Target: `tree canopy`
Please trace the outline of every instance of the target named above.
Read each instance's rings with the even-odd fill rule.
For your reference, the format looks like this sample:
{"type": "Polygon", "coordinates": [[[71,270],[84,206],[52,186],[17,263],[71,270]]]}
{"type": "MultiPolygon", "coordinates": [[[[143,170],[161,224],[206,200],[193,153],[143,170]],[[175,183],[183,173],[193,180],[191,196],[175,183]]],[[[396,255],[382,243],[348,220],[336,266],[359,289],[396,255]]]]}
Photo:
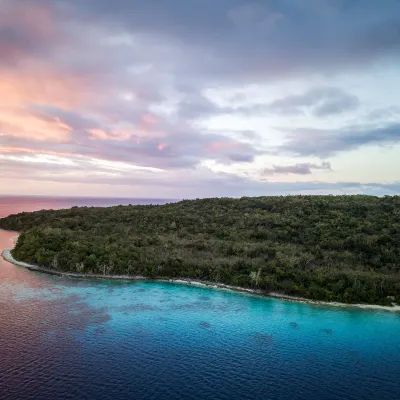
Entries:
{"type": "Polygon", "coordinates": [[[220,198],[189,200],[162,205],[117,206],[108,208],[76,207],[66,210],[49,210],[13,215],[0,220],[0,227],[22,232],[12,254],[16,259],[55,270],[95,274],[113,274],[144,275],[150,277],[179,277],[219,282],[238,286],[301,296],[317,300],[390,304],[394,296],[400,303],[400,196],[377,197],[356,195],[352,196],[307,196],[220,198]]]}

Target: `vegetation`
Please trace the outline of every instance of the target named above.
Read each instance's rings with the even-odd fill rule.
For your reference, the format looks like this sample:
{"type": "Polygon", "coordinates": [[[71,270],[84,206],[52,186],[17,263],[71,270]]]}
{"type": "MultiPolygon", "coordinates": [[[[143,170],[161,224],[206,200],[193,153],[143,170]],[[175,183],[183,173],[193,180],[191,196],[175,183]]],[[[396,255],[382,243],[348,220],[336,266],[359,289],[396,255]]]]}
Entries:
{"type": "Polygon", "coordinates": [[[393,300],[400,301],[400,197],[340,196],[287,196],[232,199],[228,198],[203,199],[162,205],[140,206],[119,206],[108,208],[74,208],[67,210],[53,210],[17,214],[0,220],[0,227],[23,232],[13,252],[15,259],[58,270],[85,273],[145,275],[151,277],[178,277],[199,279],[296,295],[318,300],[390,304],[393,300]]]}

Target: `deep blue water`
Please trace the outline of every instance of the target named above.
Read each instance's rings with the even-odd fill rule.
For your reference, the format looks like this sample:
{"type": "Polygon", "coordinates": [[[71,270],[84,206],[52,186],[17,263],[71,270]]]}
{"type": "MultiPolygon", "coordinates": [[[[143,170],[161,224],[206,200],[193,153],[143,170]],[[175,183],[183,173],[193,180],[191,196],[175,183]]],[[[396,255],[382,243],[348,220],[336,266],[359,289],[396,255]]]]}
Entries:
{"type": "MultiPolygon", "coordinates": [[[[76,280],[38,274],[10,264],[0,259],[0,399],[116,399],[291,399],[366,400],[371,399],[400,400],[400,314],[307,305],[196,287],[165,283],[76,280]]],[[[0,231],[0,248],[12,247],[12,233],[0,231]]]]}

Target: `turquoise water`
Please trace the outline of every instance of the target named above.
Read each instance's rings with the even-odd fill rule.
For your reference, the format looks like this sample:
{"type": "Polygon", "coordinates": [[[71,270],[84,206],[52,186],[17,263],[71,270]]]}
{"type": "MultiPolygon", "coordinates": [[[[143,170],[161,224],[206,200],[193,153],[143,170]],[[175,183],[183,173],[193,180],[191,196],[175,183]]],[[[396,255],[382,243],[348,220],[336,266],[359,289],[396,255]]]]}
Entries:
{"type": "MultiPolygon", "coordinates": [[[[309,399],[400,399],[400,314],[306,305],[217,290],[167,283],[74,280],[35,273],[0,260],[0,399],[309,399]]],[[[12,234],[0,231],[0,248],[10,247],[12,234]]]]}

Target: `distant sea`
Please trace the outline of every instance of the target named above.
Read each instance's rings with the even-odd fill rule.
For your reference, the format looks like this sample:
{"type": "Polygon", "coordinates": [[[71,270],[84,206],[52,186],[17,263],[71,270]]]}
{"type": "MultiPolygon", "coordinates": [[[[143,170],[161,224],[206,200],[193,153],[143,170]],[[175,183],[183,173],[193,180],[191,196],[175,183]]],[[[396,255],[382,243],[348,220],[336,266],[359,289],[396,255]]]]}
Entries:
{"type": "Polygon", "coordinates": [[[115,198],[79,197],[55,197],[33,196],[0,196],[0,218],[8,215],[25,211],[27,212],[45,209],[61,209],[70,208],[74,206],[84,206],[105,207],[119,205],[135,205],[140,204],[144,205],[153,204],[163,204],[171,202],[180,201],[175,199],[170,199],[124,198],[115,198]]]}
{"type": "MultiPolygon", "coordinates": [[[[63,278],[33,272],[6,262],[0,257],[0,400],[67,400],[71,399],[116,400],[128,399],[147,400],[189,400],[193,399],[220,400],[400,400],[400,315],[395,313],[302,304],[198,287],[156,282],[121,282],[63,278]]],[[[66,208],[74,205],[155,204],[164,200],[18,198],[2,197],[0,201],[0,215],[46,208],[66,208]]],[[[0,231],[0,249],[12,247],[13,233],[0,231]]]]}

